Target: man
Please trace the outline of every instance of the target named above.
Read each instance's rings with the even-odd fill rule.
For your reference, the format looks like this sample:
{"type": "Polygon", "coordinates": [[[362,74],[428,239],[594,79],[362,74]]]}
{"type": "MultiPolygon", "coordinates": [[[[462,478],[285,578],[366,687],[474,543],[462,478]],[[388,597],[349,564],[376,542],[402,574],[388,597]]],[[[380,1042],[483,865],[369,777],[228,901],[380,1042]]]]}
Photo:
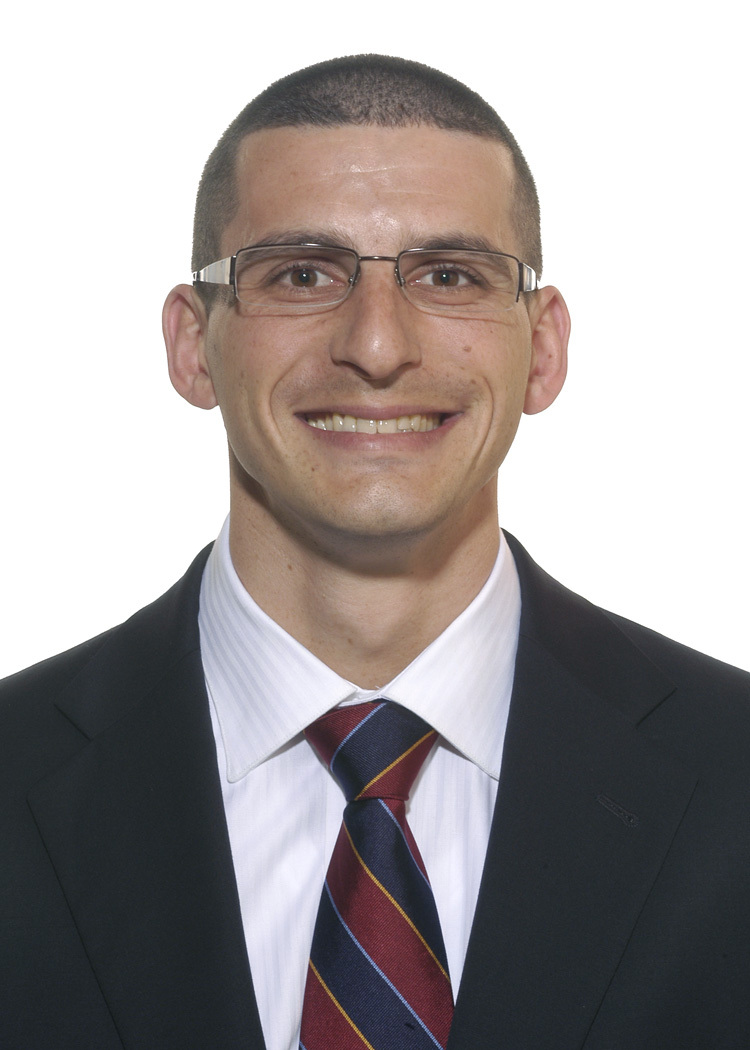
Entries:
{"type": "MultiPolygon", "coordinates": [[[[230,517],[218,541],[171,591],[121,627],[5,682],[2,692],[7,863],[0,898],[7,941],[1,1045],[28,1048],[295,1048],[342,1046],[616,1050],[748,1046],[748,677],[590,605],[550,580],[497,525],[496,477],[523,412],[541,412],[555,399],[564,381],[570,319],[559,291],[536,285],[541,259],[535,186],[515,140],[487,104],[451,79],[416,64],[372,56],[324,63],[280,81],[247,107],[223,137],[206,166],[196,206],[194,284],[173,289],[164,307],[164,330],[172,384],[194,406],[222,409],[230,454],[230,517]],[[319,735],[336,710],[359,732],[363,712],[414,712],[427,726],[405,827],[400,810],[391,823],[430,878],[416,890],[431,933],[376,880],[352,823],[337,842],[344,800],[319,735]],[[421,1008],[408,931],[415,933],[448,984],[433,1029],[421,1008]],[[348,837],[375,909],[394,904],[402,926],[364,918],[348,898],[338,844],[348,837]],[[319,940],[328,894],[338,918],[335,949],[319,940]],[[383,1019],[394,1004],[407,1012],[402,1027],[383,1019]]],[[[399,806],[387,792],[374,800],[395,814],[399,806]]]]}

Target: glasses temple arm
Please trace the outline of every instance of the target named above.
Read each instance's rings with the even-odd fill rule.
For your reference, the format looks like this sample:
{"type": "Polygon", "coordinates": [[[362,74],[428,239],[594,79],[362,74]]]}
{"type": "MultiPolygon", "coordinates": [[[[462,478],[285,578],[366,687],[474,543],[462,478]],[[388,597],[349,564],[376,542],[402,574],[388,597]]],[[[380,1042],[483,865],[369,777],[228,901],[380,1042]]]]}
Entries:
{"type": "Polygon", "coordinates": [[[203,268],[192,273],[193,282],[210,283],[228,285],[232,285],[232,266],[234,257],[231,256],[224,259],[214,262],[203,268]]]}
{"type": "Polygon", "coordinates": [[[520,264],[520,292],[528,292],[535,291],[539,288],[537,275],[533,268],[522,262],[520,264]]]}

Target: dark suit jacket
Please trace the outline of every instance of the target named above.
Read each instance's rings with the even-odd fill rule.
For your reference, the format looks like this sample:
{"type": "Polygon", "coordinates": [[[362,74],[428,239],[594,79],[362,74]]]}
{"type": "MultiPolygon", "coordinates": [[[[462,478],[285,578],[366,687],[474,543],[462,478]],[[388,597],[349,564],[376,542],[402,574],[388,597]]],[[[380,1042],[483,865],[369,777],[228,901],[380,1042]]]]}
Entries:
{"type": "MultiPolygon", "coordinates": [[[[514,689],[492,834],[450,1041],[450,1050],[748,1050],[750,1031],[750,677],[592,606],[548,578],[511,539],[521,579],[523,611],[514,689]]],[[[244,942],[199,651],[197,600],[205,551],[174,589],[116,629],[10,679],[0,687],[2,810],[0,1045],[6,1050],[259,1050],[263,1045],[244,942]]]]}

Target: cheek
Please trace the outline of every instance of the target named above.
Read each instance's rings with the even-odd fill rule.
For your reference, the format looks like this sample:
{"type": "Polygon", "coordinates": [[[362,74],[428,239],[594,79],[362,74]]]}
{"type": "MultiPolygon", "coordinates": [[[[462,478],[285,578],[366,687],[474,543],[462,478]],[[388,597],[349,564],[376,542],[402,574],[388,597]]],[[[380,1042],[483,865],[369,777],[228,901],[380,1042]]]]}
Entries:
{"type": "Polygon", "coordinates": [[[211,375],[222,412],[225,417],[258,412],[264,401],[268,403],[271,391],[276,380],[272,366],[279,361],[279,355],[272,353],[265,344],[261,334],[246,323],[239,325],[225,324],[208,345],[208,358],[211,375]]]}
{"type": "Polygon", "coordinates": [[[468,376],[473,376],[476,382],[498,407],[514,405],[519,399],[523,401],[527,384],[531,360],[531,348],[523,332],[510,333],[502,327],[490,333],[486,333],[484,339],[462,344],[460,354],[456,356],[456,368],[468,376]]]}

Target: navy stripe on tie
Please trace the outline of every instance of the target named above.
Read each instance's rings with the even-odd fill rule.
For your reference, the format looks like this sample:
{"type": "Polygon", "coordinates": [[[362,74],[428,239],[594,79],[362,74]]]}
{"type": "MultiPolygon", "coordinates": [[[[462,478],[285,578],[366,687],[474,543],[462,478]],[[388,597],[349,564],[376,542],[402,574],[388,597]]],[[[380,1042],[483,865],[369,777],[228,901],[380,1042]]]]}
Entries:
{"type": "Polygon", "coordinates": [[[442,934],[431,890],[427,893],[418,895],[410,891],[411,878],[404,873],[416,869],[420,881],[429,885],[411,852],[401,829],[386,805],[380,805],[377,799],[368,803],[354,803],[347,806],[344,815],[344,822],[363,862],[411,919],[444,969],[448,969],[442,934]],[[383,843],[389,844],[392,849],[382,849],[383,843]],[[394,835],[393,823],[398,828],[398,834],[394,835]]]}
{"type": "Polygon", "coordinates": [[[382,703],[349,734],[345,747],[340,745],[330,764],[331,771],[341,786],[348,801],[357,796],[363,788],[393,762],[397,761],[408,747],[415,743],[430,731],[431,726],[416,716],[407,711],[408,723],[402,716],[402,709],[393,704],[386,712],[386,704],[382,703]],[[408,725],[408,735],[405,740],[404,725],[408,725]]]}
{"type": "Polygon", "coordinates": [[[433,1050],[439,1043],[363,949],[337,911],[326,885],[321,899],[316,935],[319,928],[325,936],[314,942],[311,960],[319,972],[325,973],[330,991],[369,1042],[375,1047],[399,1045],[398,1034],[402,1030],[403,1045],[412,1050],[433,1050]]]}

